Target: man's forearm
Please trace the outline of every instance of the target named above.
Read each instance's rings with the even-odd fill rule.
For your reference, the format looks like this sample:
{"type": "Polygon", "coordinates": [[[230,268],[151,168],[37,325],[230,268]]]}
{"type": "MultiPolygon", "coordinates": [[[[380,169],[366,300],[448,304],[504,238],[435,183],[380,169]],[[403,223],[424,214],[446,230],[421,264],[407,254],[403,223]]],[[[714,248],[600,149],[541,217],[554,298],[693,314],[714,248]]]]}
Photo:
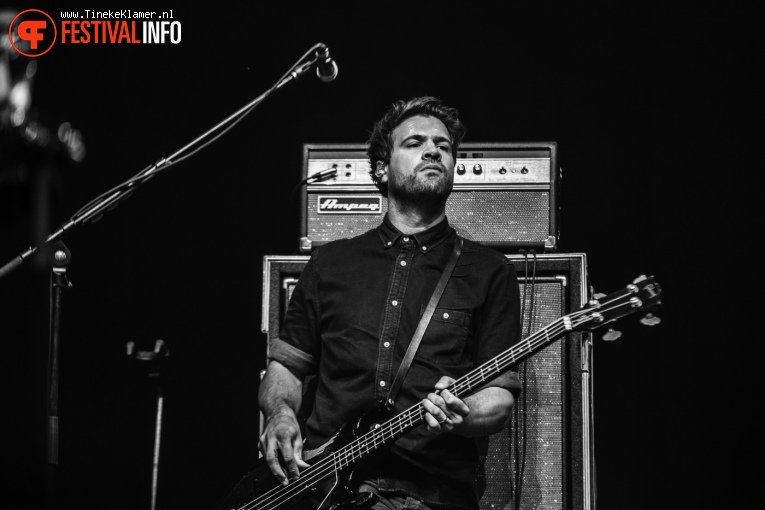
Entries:
{"type": "Polygon", "coordinates": [[[460,435],[470,437],[479,437],[489,435],[499,431],[508,423],[514,400],[512,393],[504,388],[494,387],[489,387],[465,398],[464,401],[470,409],[470,413],[459,426],[453,432],[460,435]]]}
{"type": "Polygon", "coordinates": [[[267,419],[289,408],[294,413],[298,413],[302,400],[302,381],[283,365],[276,361],[271,361],[268,366],[265,376],[260,384],[258,399],[260,408],[267,419]]]}
{"type": "Polygon", "coordinates": [[[290,479],[296,479],[299,475],[300,470],[308,466],[302,459],[302,441],[300,429],[296,416],[301,404],[302,381],[283,365],[275,361],[271,361],[267,369],[266,375],[260,385],[259,396],[260,408],[266,419],[264,430],[260,437],[259,446],[272,473],[281,483],[286,485],[290,479]]]}

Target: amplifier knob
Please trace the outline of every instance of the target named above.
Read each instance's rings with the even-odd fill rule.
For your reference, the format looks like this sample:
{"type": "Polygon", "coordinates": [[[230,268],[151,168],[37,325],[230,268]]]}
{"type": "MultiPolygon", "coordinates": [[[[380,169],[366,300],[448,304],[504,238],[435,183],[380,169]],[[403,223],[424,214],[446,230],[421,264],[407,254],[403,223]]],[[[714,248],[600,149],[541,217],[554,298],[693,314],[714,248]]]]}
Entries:
{"type": "Polygon", "coordinates": [[[521,173],[524,174],[528,174],[529,172],[529,171],[525,166],[521,169],[521,173]]]}
{"type": "Polygon", "coordinates": [[[499,174],[503,175],[507,173],[507,170],[504,166],[500,168],[499,173],[499,174]]]}
{"type": "Polygon", "coordinates": [[[479,175],[483,172],[482,167],[480,164],[476,164],[473,168],[473,173],[477,175],[479,175]]]}
{"type": "Polygon", "coordinates": [[[462,175],[466,173],[466,169],[464,164],[458,164],[457,167],[457,173],[460,175],[462,175]]]}

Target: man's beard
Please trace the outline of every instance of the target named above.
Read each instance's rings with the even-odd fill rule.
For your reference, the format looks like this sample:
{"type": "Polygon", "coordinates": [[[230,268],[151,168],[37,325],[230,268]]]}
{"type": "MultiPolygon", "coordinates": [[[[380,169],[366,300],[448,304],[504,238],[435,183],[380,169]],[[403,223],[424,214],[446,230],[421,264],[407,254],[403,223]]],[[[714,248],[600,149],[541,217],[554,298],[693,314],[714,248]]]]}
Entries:
{"type": "Polygon", "coordinates": [[[446,173],[443,178],[437,179],[428,179],[422,180],[418,179],[419,173],[405,176],[402,180],[397,181],[395,176],[391,175],[389,185],[388,194],[394,196],[399,205],[407,208],[412,207],[418,207],[439,208],[443,207],[452,190],[452,181],[446,173]]]}

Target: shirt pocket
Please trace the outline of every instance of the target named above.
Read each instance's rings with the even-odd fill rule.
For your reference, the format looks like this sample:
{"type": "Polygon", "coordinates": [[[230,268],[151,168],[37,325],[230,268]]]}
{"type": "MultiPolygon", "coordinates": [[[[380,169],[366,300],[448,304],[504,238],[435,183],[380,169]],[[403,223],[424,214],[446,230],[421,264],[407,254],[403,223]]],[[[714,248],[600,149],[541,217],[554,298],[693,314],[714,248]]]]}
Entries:
{"type": "MultiPolygon", "coordinates": [[[[470,329],[471,315],[469,311],[441,308],[437,308],[434,313],[426,331],[416,357],[435,363],[445,365],[455,365],[460,363],[470,329]]],[[[425,313],[423,308],[421,313],[425,313]]]]}

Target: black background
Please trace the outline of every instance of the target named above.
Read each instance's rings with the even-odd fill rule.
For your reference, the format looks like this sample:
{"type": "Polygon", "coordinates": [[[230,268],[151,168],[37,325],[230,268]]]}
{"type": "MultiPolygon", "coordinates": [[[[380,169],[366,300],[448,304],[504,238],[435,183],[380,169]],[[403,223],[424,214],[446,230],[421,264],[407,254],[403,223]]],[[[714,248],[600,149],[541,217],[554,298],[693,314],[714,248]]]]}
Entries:
{"type": "MultiPolygon", "coordinates": [[[[372,124],[392,101],[430,93],[459,108],[468,130],[466,141],[558,141],[563,172],[561,252],[586,252],[594,290],[609,293],[640,274],[654,274],[664,288],[663,324],[650,330],[625,320],[620,341],[596,343],[594,364],[595,434],[598,508],[752,508],[763,504],[762,427],[755,421],[761,408],[755,302],[759,268],[748,256],[757,248],[760,150],[755,140],[755,78],[762,60],[751,57],[755,46],[754,13],[743,10],[673,10],[628,6],[522,9],[479,2],[303,6],[282,2],[267,8],[184,7],[173,10],[183,27],[179,45],[57,45],[39,60],[32,101],[39,118],[52,125],[65,119],[84,134],[88,153],[81,165],[69,164],[56,156],[49,233],[87,201],[182,146],[267,89],[315,42],[327,43],[341,70],[337,80],[327,85],[309,76],[277,93],[220,141],[150,182],[98,223],[77,230],[65,239],[74,257],[68,273],[74,288],[65,294],[61,345],[59,502],[77,508],[149,508],[153,419],[153,388],[126,363],[125,346],[129,340],[148,350],[161,337],[170,347],[158,508],[210,508],[257,456],[257,385],[265,354],[265,338],[259,329],[263,255],[293,254],[297,246],[299,210],[288,194],[300,177],[302,143],[364,142],[372,124]]],[[[21,502],[19,508],[40,508],[45,487],[45,388],[48,315],[48,269],[30,262],[0,282],[0,323],[3,418],[3,499],[21,502]]],[[[30,181],[4,182],[0,190],[0,264],[34,244],[30,181]]],[[[58,19],[58,10],[83,10],[93,5],[35,5],[58,19]]]]}

